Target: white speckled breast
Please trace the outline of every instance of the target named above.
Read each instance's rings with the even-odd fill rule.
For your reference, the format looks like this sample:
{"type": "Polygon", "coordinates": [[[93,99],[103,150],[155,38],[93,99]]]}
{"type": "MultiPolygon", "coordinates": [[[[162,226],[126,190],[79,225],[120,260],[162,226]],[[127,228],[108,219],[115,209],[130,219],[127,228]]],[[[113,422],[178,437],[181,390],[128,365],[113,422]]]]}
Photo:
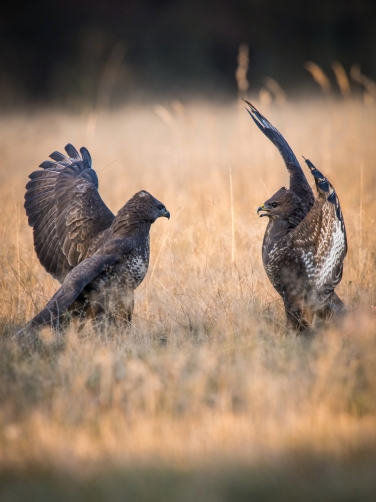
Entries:
{"type": "Polygon", "coordinates": [[[126,256],[123,262],[116,271],[117,278],[120,283],[129,285],[133,289],[137,288],[143,280],[148,270],[150,250],[150,242],[149,235],[146,242],[141,248],[137,248],[126,256]]]}

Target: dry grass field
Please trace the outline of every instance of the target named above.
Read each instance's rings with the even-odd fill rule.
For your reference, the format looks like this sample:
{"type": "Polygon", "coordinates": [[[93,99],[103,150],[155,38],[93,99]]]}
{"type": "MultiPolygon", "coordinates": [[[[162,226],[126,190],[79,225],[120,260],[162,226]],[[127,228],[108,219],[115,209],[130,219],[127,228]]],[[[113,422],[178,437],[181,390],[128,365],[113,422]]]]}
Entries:
{"type": "Polygon", "coordinates": [[[253,124],[242,105],[194,103],[184,106],[178,102],[141,108],[126,107],[116,112],[74,115],[50,110],[13,114],[0,118],[0,329],[0,499],[7,502],[26,499],[42,501],[192,501],[305,500],[375,500],[376,484],[376,317],[371,307],[376,304],[376,107],[352,101],[304,102],[259,108],[282,132],[299,158],[306,156],[329,177],[338,192],[347,225],[349,250],[339,294],[352,311],[342,326],[329,328],[309,340],[285,335],[282,303],[268,281],[261,264],[261,244],[266,222],[256,216],[256,208],[281,186],[288,184],[287,173],[278,152],[253,124]],[[38,263],[23,208],[23,196],[28,174],[56,149],[61,151],[67,142],[90,149],[99,179],[102,198],[116,212],[133,193],[144,188],[164,202],[171,213],[171,220],[158,220],[152,227],[150,269],[137,294],[133,327],[120,333],[109,329],[98,335],[88,325],[78,334],[73,327],[58,340],[46,330],[37,348],[20,347],[11,337],[42,307],[58,287],[38,263]]]}

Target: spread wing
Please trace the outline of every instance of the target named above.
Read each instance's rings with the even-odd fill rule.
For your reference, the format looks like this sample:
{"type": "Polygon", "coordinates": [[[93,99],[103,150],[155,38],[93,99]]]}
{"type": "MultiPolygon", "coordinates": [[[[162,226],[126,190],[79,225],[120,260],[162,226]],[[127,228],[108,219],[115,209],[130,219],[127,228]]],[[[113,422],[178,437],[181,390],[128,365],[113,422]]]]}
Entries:
{"type": "Polygon", "coordinates": [[[81,156],[73,146],[69,144],[65,147],[68,157],[58,152],[54,152],[50,156],[54,161],[45,161],[39,166],[44,169],[30,173],[30,180],[26,186],[25,202],[24,206],[28,217],[29,224],[33,229],[35,251],[42,265],[53,277],[62,282],[68,272],[95,250],[96,244],[99,240],[102,232],[111,226],[114,216],[102,200],[98,192],[98,179],[96,173],[91,167],[91,157],[86,148],[80,148],[81,156]]]}
{"type": "Polygon", "coordinates": [[[294,229],[292,233],[295,245],[299,249],[307,271],[308,277],[318,295],[319,301],[323,303],[332,295],[334,290],[341,281],[343,269],[343,262],[347,252],[347,242],[345,224],[338,197],[333,187],[322,173],[316,169],[310,161],[305,160],[315,180],[318,196],[312,209],[298,227],[294,229]]]}
{"type": "Polygon", "coordinates": [[[257,126],[265,135],[278,149],[284,161],[290,176],[290,190],[300,197],[307,208],[307,213],[313,205],[315,200],[312,190],[297,159],[289,145],[281,134],[252,104],[245,100],[249,108],[246,109],[257,126]]]}

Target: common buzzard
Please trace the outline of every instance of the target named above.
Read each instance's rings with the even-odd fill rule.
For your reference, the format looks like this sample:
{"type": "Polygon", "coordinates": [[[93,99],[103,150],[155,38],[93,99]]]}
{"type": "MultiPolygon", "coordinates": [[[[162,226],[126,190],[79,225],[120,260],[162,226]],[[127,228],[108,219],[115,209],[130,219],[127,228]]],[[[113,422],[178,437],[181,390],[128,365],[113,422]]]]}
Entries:
{"type": "Polygon", "coordinates": [[[262,212],[260,217],[267,216],[269,219],[262,246],[262,257],[265,270],[273,286],[282,297],[286,312],[288,328],[300,332],[310,329],[316,317],[323,320],[329,319],[332,315],[344,312],[344,305],[335,292],[335,289],[341,281],[343,269],[343,262],[347,252],[347,240],[344,220],[336,192],[325,176],[307,159],[304,159],[315,181],[317,192],[316,199],[294,154],[284,138],[254,106],[247,102],[248,106],[247,110],[258,127],[272,142],[278,149],[284,160],[290,176],[290,185],[289,190],[283,187],[257,209],[257,213],[262,212]]]}
{"type": "Polygon", "coordinates": [[[45,161],[39,166],[43,168],[30,174],[30,180],[26,186],[25,207],[29,225],[33,228],[35,252],[44,268],[62,284],[60,288],[42,311],[31,320],[21,332],[44,325],[59,328],[67,317],[98,318],[108,312],[112,318],[130,322],[134,306],[134,290],[143,280],[147,272],[149,260],[149,233],[151,224],[160,216],[169,218],[170,214],[164,205],[144,190],[137,192],[114,216],[102,200],[98,191],[98,178],[92,167],[91,156],[86,148],[80,148],[81,156],[72,145],[65,146],[68,157],[56,151],[50,155],[53,161],[45,161]]]}

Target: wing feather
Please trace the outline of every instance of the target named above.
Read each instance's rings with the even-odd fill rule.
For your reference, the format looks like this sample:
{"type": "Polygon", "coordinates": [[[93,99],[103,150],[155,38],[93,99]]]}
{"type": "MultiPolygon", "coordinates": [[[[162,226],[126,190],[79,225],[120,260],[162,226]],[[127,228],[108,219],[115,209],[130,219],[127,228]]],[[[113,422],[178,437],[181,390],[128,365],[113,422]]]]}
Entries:
{"type": "Polygon", "coordinates": [[[297,159],[291,148],[286,141],[280,132],[248,101],[244,100],[247,104],[249,108],[245,108],[257,126],[263,133],[278,149],[285,163],[287,169],[290,175],[290,190],[300,197],[300,198],[307,207],[307,214],[314,203],[314,196],[311,188],[297,159]]]}
{"type": "Polygon", "coordinates": [[[83,260],[74,269],[69,272],[61,286],[42,311],[38,313],[35,317],[20,330],[18,336],[28,333],[30,329],[45,325],[49,325],[52,327],[58,327],[62,321],[63,317],[86,286],[93,281],[110,267],[114,266],[117,262],[134,248],[135,244],[134,239],[118,239],[109,241],[92,256],[83,260]]]}
{"type": "Polygon", "coordinates": [[[81,159],[81,158],[78,152],[72,144],[68,143],[65,147],[65,149],[67,153],[70,158],[71,159],[80,161],[81,159]]]}
{"type": "Polygon", "coordinates": [[[80,150],[81,156],[82,154],[82,158],[91,168],[92,166],[92,161],[91,156],[89,152],[85,147],[81,147],[80,150]]]}
{"type": "Polygon", "coordinates": [[[70,159],[63,154],[57,151],[54,151],[51,155],[50,153],[50,157],[57,162],[61,162],[61,161],[65,163],[71,164],[72,162],[70,159]]]}
{"type": "Polygon", "coordinates": [[[303,262],[307,264],[307,271],[308,277],[316,292],[321,303],[325,303],[332,295],[342,278],[344,259],[347,253],[347,241],[345,225],[338,198],[333,187],[324,175],[317,170],[310,161],[305,160],[315,180],[318,193],[318,196],[313,207],[306,217],[292,232],[295,249],[303,256],[303,262]]]}
{"type": "Polygon", "coordinates": [[[81,156],[72,145],[68,144],[65,148],[69,158],[58,152],[51,153],[52,161],[46,161],[41,164],[42,169],[31,173],[26,187],[25,202],[24,206],[28,217],[29,224],[33,229],[35,250],[41,263],[48,272],[61,282],[69,272],[82,260],[95,251],[94,243],[98,242],[98,235],[111,226],[114,216],[100,197],[98,190],[98,177],[91,167],[91,156],[85,147],[81,148],[81,156]]]}
{"type": "Polygon", "coordinates": [[[99,255],[88,258],[76,266],[66,277],[62,285],[48,303],[45,308],[34,317],[18,334],[18,337],[28,333],[30,329],[45,325],[49,325],[56,328],[61,324],[63,317],[86,286],[109,267],[116,263],[120,256],[116,255],[99,255]]]}

